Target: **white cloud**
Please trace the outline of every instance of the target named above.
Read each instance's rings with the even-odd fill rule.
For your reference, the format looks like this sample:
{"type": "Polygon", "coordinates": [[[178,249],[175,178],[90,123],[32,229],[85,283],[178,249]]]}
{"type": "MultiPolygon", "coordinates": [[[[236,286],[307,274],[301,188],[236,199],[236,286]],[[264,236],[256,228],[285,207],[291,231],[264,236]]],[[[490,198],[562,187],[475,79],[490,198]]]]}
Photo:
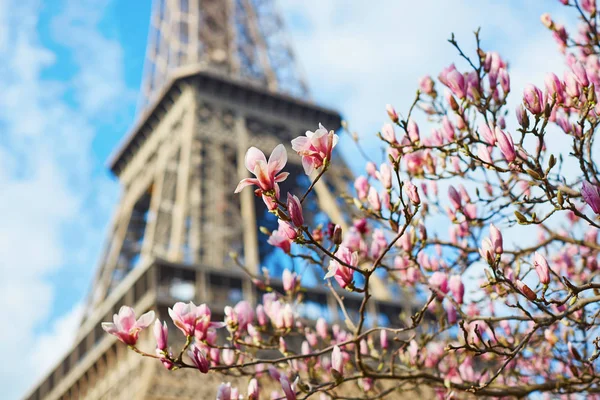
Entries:
{"type": "Polygon", "coordinates": [[[122,51],[118,43],[103,36],[97,26],[108,2],[67,0],[52,29],[52,38],[72,55],[75,71],[70,81],[51,81],[43,76],[43,71],[58,61],[54,52],[43,46],[38,35],[41,1],[29,0],[0,1],[0,151],[0,274],[0,319],[10,326],[3,331],[0,352],[11,361],[0,368],[0,383],[5,400],[20,397],[70,346],[81,311],[80,305],[50,323],[52,308],[60,296],[50,282],[51,277],[63,273],[65,266],[79,263],[81,268],[67,279],[81,280],[77,273],[89,276],[94,265],[102,235],[102,229],[91,222],[93,212],[107,213],[105,197],[117,188],[105,178],[93,175],[91,146],[96,132],[93,121],[103,113],[113,112],[119,106],[129,105],[131,94],[124,83],[122,51]],[[79,232],[76,243],[72,240],[73,232],[79,232]],[[74,100],[67,100],[66,93],[71,93],[74,100]]]}

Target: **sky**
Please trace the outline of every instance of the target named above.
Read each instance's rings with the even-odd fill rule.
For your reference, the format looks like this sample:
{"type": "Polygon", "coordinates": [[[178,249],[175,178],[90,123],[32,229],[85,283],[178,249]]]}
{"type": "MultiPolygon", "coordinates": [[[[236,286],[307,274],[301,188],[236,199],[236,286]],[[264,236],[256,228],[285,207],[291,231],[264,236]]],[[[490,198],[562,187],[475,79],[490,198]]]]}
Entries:
{"type": "MultiPolygon", "coordinates": [[[[138,88],[141,80],[150,11],[149,1],[85,0],[1,0],[0,5],[0,268],[0,318],[7,326],[1,331],[0,350],[6,360],[0,367],[0,385],[5,400],[20,398],[69,349],[78,325],[83,302],[99,259],[107,227],[119,194],[118,182],[107,172],[105,161],[134,122],[138,88]]],[[[340,0],[282,0],[278,1],[299,60],[316,102],[339,110],[362,138],[374,134],[386,120],[385,104],[393,103],[399,111],[407,110],[414,97],[418,78],[425,74],[434,75],[459,57],[446,40],[452,31],[465,47],[472,50],[474,30],[481,25],[484,49],[499,51],[510,63],[513,92],[511,101],[515,105],[525,84],[531,82],[542,86],[546,71],[563,72],[563,62],[550,35],[542,26],[538,17],[546,11],[565,21],[556,1],[488,0],[454,0],[421,2],[390,0],[367,2],[340,0]]],[[[349,160],[357,156],[351,142],[342,140],[341,152],[349,160]]]]}

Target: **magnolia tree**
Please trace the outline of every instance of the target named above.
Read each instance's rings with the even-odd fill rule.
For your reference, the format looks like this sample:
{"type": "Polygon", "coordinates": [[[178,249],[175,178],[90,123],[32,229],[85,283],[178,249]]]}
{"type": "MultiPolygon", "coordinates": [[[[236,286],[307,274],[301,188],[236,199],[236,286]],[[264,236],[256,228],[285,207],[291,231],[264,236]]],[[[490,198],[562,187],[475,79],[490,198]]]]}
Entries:
{"type": "Polygon", "coordinates": [[[375,137],[386,150],[386,161],[378,166],[367,159],[364,176],[356,178],[350,206],[355,217],[347,230],[335,225],[328,230],[309,225],[303,214],[303,205],[314,200],[313,185],[328,172],[339,136],[321,126],[290,142],[313,182],[305,193],[280,193],[278,183],[287,179],[285,145],[279,144],[267,159],[259,149],[249,148],[244,164],[255,177],[240,181],[236,193],[250,185],[278,220],[278,229],[270,233],[268,243],[323,270],[323,284],[333,292],[346,322],[330,325],[322,318],[306,325],[296,315],[302,291],[299,276],[287,270],[282,274],[283,292],[272,289],[267,276],[255,277],[254,283],[270,291],[255,308],[245,301],[224,309],[224,322],[211,319],[210,305],[176,303],[168,314],[185,339],[183,348],[174,352],[169,346],[167,325],[149,312],[136,321],[132,308],[123,307],[113,322],[103,324],[104,329],[142,355],[158,359],[168,369],[194,368],[201,374],[225,372],[246,379],[247,388],[221,384],[216,399],[301,398],[354,398],[375,399],[397,396],[400,391],[425,388],[443,399],[468,395],[516,397],[542,393],[551,398],[581,392],[594,399],[600,391],[600,373],[596,371],[600,348],[600,282],[593,281],[598,269],[599,242],[600,180],[593,138],[600,122],[600,39],[595,1],[560,0],[582,20],[574,36],[547,14],[541,20],[553,34],[566,61],[564,74],[548,73],[543,85],[527,84],[512,113],[506,106],[511,87],[508,65],[498,53],[481,48],[477,32],[475,51],[465,51],[452,37],[450,41],[467,67],[461,71],[452,64],[439,73],[437,81],[428,76],[422,78],[412,106],[402,114],[387,106],[389,120],[375,137]],[[400,326],[379,326],[375,317],[367,320],[375,276],[399,287],[419,308],[400,326]],[[147,352],[136,347],[139,332],[154,323],[156,351],[147,352]],[[341,289],[359,294],[362,300],[356,314],[347,311],[341,289]],[[433,126],[430,136],[422,133],[424,125],[433,126]]]}

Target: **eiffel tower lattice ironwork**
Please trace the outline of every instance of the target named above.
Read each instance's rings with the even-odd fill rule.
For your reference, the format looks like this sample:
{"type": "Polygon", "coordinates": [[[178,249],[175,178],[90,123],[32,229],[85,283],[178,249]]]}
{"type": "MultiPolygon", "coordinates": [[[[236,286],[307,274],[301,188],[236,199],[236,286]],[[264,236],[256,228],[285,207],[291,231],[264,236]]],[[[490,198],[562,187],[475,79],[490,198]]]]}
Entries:
{"type": "MultiPolygon", "coordinates": [[[[108,320],[123,304],[132,305],[138,314],[154,308],[164,319],[167,307],[178,301],[208,302],[215,313],[242,299],[256,301],[260,294],[229,256],[233,250],[253,273],[270,260],[277,264],[279,260],[271,247],[259,241],[259,225],[274,225],[261,201],[249,189],[234,197],[233,192],[237,182],[247,174],[243,161],[246,149],[253,145],[268,153],[279,143],[286,143],[320,123],[330,129],[339,129],[341,121],[339,114],[306,101],[307,89],[297,70],[292,50],[285,38],[282,21],[275,8],[274,0],[155,0],[153,9],[138,121],[110,161],[110,167],[122,186],[122,193],[88,300],[84,318],[72,348],[27,396],[28,400],[54,399],[197,399],[206,390],[213,390],[221,380],[215,376],[199,378],[191,371],[166,372],[158,362],[141,358],[101,330],[100,322],[108,320]]],[[[343,202],[336,192],[344,192],[351,173],[338,159],[331,174],[315,186],[318,204],[330,220],[345,225],[342,215],[343,202]]],[[[308,319],[321,315],[331,320],[340,319],[336,301],[328,290],[316,287],[307,291],[305,308],[299,311],[308,319]]],[[[378,288],[379,301],[371,303],[371,315],[385,314],[392,319],[400,314],[399,306],[385,299],[385,291],[378,288]]],[[[287,169],[292,176],[305,177],[298,156],[290,154],[287,169]]],[[[309,182],[289,179],[282,186],[282,193],[292,190],[298,194],[309,182]]],[[[140,347],[153,348],[152,339],[146,331],[140,338],[140,347]]],[[[315,221],[324,216],[315,211],[311,217],[315,221]]]]}

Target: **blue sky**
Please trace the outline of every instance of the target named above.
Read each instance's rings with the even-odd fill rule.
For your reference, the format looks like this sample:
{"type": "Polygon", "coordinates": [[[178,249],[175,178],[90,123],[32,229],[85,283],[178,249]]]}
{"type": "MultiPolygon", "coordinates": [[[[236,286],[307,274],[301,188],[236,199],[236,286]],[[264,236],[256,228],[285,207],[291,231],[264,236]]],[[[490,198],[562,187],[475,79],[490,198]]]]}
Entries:
{"type": "MultiPolygon", "coordinates": [[[[85,0],[5,0],[0,2],[0,201],[0,273],[0,307],[2,320],[11,327],[3,329],[0,351],[13,362],[0,366],[0,385],[8,390],[4,398],[17,398],[69,348],[81,310],[81,306],[97,264],[108,223],[118,197],[118,183],[106,172],[105,161],[134,121],[137,92],[141,78],[150,10],[149,1],[85,0]]],[[[290,35],[314,97],[319,103],[341,110],[362,138],[378,130],[385,119],[385,103],[393,103],[400,110],[406,110],[413,98],[418,78],[425,73],[434,74],[458,57],[446,40],[453,31],[463,43],[472,43],[471,32],[481,25],[485,48],[501,51],[511,64],[513,91],[519,93],[527,82],[542,84],[545,71],[562,71],[562,62],[551,38],[538,21],[542,12],[557,10],[556,2],[525,2],[518,0],[479,1],[457,0],[439,2],[436,8],[425,2],[385,0],[378,2],[348,2],[344,0],[281,0],[279,5],[290,28],[290,35]]],[[[340,147],[347,160],[357,155],[347,139],[340,147]]]]}

